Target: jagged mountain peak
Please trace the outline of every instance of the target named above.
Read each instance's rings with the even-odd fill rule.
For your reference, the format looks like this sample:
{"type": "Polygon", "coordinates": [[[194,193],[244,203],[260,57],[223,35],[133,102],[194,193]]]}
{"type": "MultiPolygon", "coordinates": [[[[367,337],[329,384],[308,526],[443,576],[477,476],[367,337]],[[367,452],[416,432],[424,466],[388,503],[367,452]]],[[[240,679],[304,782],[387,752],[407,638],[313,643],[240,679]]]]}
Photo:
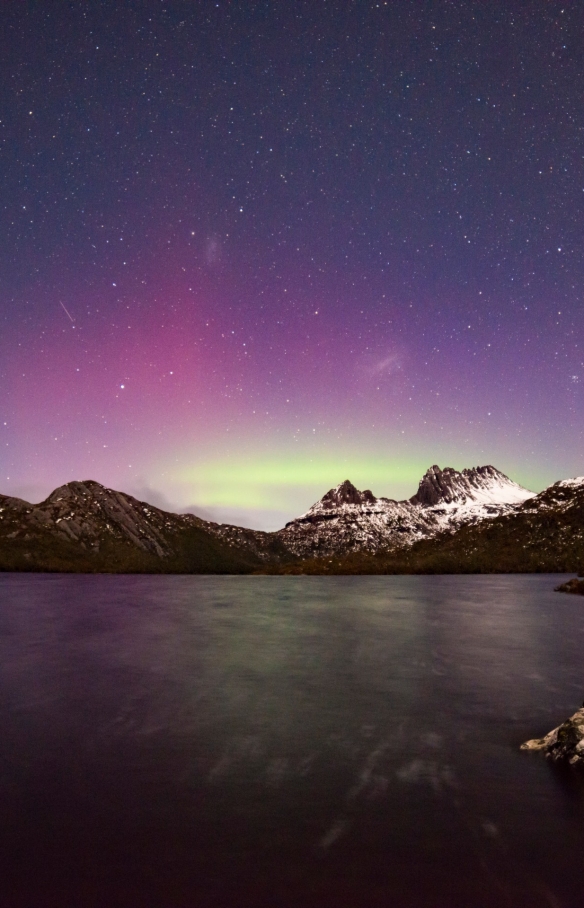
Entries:
{"type": "Polygon", "coordinates": [[[361,509],[365,506],[370,507],[377,504],[378,500],[370,490],[359,491],[348,479],[331,489],[306,512],[298,518],[286,524],[286,528],[298,522],[312,522],[316,519],[330,519],[337,514],[351,512],[355,509],[361,509]]]}
{"type": "Polygon", "coordinates": [[[417,493],[409,500],[412,504],[430,507],[442,504],[461,504],[467,502],[502,504],[511,504],[523,502],[534,494],[511,480],[504,474],[491,465],[487,465],[469,468],[459,471],[449,466],[443,470],[437,465],[433,465],[424,475],[420,482],[417,493]]]}
{"type": "Polygon", "coordinates": [[[347,479],[336,487],[325,494],[318,504],[325,507],[329,506],[333,507],[345,504],[357,505],[367,503],[375,503],[377,500],[370,490],[360,491],[347,479]]]}

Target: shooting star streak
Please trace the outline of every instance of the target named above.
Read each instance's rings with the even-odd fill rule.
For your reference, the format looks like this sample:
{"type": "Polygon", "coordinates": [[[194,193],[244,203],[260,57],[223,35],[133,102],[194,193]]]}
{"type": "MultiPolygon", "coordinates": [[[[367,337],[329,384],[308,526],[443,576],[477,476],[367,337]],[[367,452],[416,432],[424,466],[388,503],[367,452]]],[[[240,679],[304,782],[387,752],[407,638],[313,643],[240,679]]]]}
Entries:
{"type": "Polygon", "coordinates": [[[74,320],[66,308],[64,304],[60,301],[60,304],[67,315],[73,324],[74,324],[74,320]]]}

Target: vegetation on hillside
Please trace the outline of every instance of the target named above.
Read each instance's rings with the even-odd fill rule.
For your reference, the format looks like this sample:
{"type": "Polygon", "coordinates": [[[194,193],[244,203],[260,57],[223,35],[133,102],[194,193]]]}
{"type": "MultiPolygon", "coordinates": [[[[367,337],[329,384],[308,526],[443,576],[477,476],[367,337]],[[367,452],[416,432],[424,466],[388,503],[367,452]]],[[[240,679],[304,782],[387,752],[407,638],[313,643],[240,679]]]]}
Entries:
{"type": "Polygon", "coordinates": [[[0,545],[0,571],[23,571],[97,573],[247,573],[257,569],[260,562],[251,552],[225,544],[197,527],[188,527],[168,538],[172,548],[172,554],[162,558],[151,552],[146,552],[127,542],[105,536],[100,540],[99,551],[85,549],[78,543],[43,530],[13,539],[3,538],[0,545]]]}

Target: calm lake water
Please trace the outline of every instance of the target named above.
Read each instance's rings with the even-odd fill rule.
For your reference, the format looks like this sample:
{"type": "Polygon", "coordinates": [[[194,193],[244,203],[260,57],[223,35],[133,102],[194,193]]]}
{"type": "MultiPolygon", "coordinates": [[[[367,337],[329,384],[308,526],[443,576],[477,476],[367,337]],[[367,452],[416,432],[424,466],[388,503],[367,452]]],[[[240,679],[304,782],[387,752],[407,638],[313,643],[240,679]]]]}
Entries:
{"type": "Polygon", "coordinates": [[[559,575],[468,577],[167,577],[28,575],[0,575],[0,905],[4,908],[142,908],[289,908],[370,908],[543,906],[579,908],[584,904],[584,777],[518,749],[522,740],[545,733],[580,706],[584,697],[584,598],[553,593],[559,575]]]}

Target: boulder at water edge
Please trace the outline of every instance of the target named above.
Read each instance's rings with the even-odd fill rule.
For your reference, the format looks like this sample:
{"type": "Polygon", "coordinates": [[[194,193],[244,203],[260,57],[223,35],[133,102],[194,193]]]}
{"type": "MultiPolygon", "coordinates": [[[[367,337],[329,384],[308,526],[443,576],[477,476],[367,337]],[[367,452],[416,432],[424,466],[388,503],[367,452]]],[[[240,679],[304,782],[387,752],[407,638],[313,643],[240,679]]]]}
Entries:
{"type": "Polygon", "coordinates": [[[558,591],[576,594],[584,595],[584,579],[580,578],[574,578],[554,588],[558,591]]]}
{"type": "Polygon", "coordinates": [[[543,750],[547,756],[555,760],[566,760],[571,764],[584,766],[584,706],[577,711],[569,719],[542,738],[529,740],[520,746],[522,750],[543,750]]]}

